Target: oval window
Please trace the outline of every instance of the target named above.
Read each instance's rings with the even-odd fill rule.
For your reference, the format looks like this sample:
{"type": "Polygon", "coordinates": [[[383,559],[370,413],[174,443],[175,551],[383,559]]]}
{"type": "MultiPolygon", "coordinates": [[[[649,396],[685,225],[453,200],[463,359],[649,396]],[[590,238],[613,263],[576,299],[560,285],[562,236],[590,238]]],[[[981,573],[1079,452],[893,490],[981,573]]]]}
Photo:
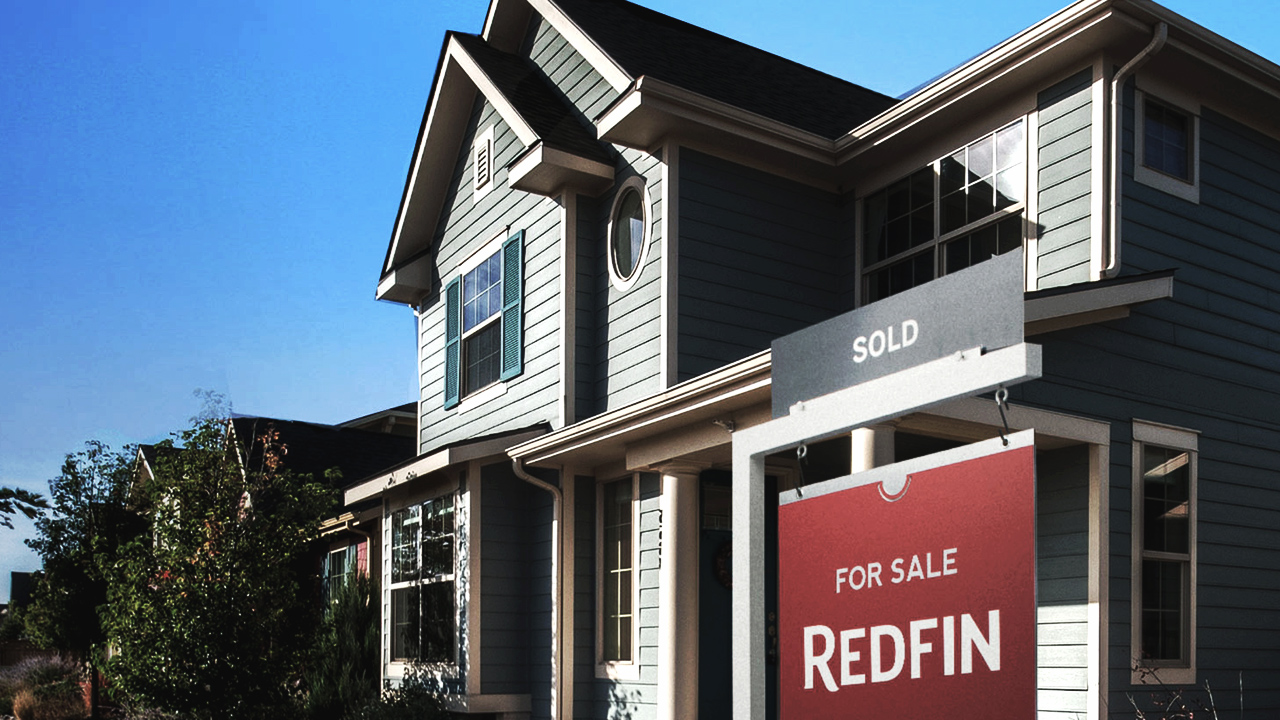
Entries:
{"type": "Polygon", "coordinates": [[[635,187],[627,187],[623,192],[617,203],[611,226],[612,233],[611,250],[613,268],[619,279],[623,281],[630,280],[637,270],[644,245],[645,223],[642,195],[635,187]]]}

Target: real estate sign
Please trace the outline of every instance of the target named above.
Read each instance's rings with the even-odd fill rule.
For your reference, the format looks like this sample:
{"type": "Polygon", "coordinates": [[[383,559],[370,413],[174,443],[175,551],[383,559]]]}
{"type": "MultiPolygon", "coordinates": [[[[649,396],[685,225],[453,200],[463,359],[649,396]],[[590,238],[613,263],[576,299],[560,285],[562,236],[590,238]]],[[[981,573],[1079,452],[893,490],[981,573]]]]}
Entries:
{"type": "Polygon", "coordinates": [[[772,344],[772,396],[773,418],[785,416],[794,404],[975,347],[993,350],[1021,343],[1024,335],[1023,254],[1021,250],[1002,255],[775,340],[772,344]]]}
{"type": "Polygon", "coordinates": [[[1033,718],[1036,710],[1035,569],[1035,511],[1033,431],[1013,434],[1007,447],[999,438],[817,484],[783,494],[778,512],[780,696],[783,720],[814,718],[938,718],[942,717],[1033,718]]]}

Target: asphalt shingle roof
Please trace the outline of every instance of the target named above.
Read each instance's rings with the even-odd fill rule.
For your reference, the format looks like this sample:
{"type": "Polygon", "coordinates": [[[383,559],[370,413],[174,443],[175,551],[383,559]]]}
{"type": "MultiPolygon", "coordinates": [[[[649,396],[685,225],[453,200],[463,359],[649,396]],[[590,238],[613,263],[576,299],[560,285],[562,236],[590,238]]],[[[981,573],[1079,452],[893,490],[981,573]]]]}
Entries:
{"type": "Polygon", "coordinates": [[[552,0],[568,16],[632,77],[648,76],[833,140],[897,103],[896,99],[624,0],[552,0]]]}
{"type": "MultiPolygon", "coordinates": [[[[343,474],[339,486],[373,475],[414,456],[417,449],[417,443],[415,438],[341,427],[296,421],[254,417],[237,417],[232,419],[238,443],[243,449],[255,435],[260,435],[272,426],[279,434],[278,440],[285,445],[286,451],[283,461],[283,467],[295,473],[308,473],[317,481],[323,481],[325,472],[331,468],[338,468],[343,474]]],[[[258,456],[250,457],[250,467],[258,463],[258,456]]]]}
{"type": "Polygon", "coordinates": [[[612,160],[601,144],[587,128],[566,99],[562,98],[532,64],[518,56],[495,49],[478,36],[454,32],[453,36],[482,69],[546,145],[586,158],[612,164],[612,160]]]}

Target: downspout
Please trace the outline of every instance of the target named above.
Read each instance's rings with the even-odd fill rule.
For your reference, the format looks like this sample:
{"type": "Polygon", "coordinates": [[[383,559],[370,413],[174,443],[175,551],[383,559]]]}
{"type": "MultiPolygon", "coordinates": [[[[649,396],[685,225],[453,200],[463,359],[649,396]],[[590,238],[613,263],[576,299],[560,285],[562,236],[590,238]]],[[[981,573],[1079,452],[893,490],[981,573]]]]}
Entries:
{"type": "MultiPolygon", "coordinates": [[[[1109,155],[1109,206],[1108,210],[1109,236],[1109,251],[1106,265],[1102,271],[1102,279],[1114,278],[1120,271],[1121,241],[1121,194],[1120,142],[1121,132],[1120,121],[1121,89],[1125,80],[1163,48],[1168,38],[1168,24],[1162,21],[1155,26],[1151,42],[1116,73],[1111,83],[1109,155]]],[[[1134,127],[1136,145],[1136,133],[1141,132],[1141,128],[1134,127]]]]}
{"type": "Polygon", "coordinates": [[[562,515],[563,495],[559,487],[528,474],[524,469],[521,460],[513,457],[512,462],[513,473],[519,478],[551,494],[553,503],[552,534],[553,532],[552,583],[552,614],[551,625],[554,637],[552,644],[553,699],[551,711],[551,718],[559,718],[564,689],[564,674],[561,666],[561,645],[565,640],[562,606],[563,594],[563,542],[562,515]]]}

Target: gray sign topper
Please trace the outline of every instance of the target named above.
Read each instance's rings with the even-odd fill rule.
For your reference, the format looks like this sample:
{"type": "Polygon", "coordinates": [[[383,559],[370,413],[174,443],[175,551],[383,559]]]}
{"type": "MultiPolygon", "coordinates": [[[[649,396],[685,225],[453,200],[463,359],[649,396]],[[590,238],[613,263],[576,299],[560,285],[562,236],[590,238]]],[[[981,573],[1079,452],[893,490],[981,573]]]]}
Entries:
{"type": "Polygon", "coordinates": [[[1024,329],[1023,282],[1023,251],[1014,251],[951,274],[775,340],[772,344],[772,405],[774,418],[788,415],[791,405],[977,346],[992,350],[1022,342],[1024,329]]]}

